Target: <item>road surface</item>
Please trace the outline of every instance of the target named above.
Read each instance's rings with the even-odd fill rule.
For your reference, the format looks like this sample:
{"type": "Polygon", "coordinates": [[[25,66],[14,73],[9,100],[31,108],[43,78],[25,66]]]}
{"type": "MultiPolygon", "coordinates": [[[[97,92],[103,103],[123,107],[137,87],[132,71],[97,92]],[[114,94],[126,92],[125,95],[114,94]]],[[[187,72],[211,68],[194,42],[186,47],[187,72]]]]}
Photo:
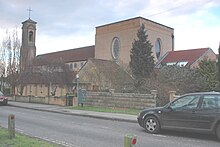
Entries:
{"type": "Polygon", "coordinates": [[[208,147],[219,147],[220,143],[216,140],[215,136],[209,135],[202,135],[200,134],[165,131],[158,135],[148,134],[136,123],[123,122],[108,120],[98,119],[87,117],[74,116],[55,113],[32,110],[7,106],[0,106],[0,126],[7,128],[8,120],[8,115],[13,114],[15,115],[16,127],[16,131],[18,131],[31,136],[37,137],[67,146],[76,147],[122,147],[125,134],[137,134],[137,147],[208,147]]]}

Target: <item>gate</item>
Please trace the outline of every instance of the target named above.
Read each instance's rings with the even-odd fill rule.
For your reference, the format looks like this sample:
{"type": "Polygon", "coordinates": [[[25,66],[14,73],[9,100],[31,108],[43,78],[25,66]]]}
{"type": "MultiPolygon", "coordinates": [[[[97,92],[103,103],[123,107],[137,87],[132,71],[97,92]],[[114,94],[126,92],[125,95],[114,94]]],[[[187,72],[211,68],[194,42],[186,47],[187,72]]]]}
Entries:
{"type": "Polygon", "coordinates": [[[78,105],[82,104],[80,105],[83,106],[83,105],[86,100],[86,90],[84,89],[79,89],[78,92],[78,105]]]}
{"type": "Polygon", "coordinates": [[[71,93],[67,93],[66,96],[66,106],[73,106],[73,101],[74,95],[71,93]]]}

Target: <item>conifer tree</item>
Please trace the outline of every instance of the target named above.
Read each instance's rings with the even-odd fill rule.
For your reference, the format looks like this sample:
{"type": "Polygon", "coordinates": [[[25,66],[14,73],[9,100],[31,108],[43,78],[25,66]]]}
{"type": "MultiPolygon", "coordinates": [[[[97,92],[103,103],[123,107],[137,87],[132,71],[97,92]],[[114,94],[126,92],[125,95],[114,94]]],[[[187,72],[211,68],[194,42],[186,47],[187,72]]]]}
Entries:
{"type": "Polygon", "coordinates": [[[141,79],[149,78],[154,68],[154,58],[152,54],[152,45],[148,39],[148,35],[147,35],[145,30],[145,26],[142,24],[137,34],[137,41],[136,38],[132,44],[132,47],[130,56],[131,60],[129,64],[134,77],[137,81],[139,83],[141,79]]]}

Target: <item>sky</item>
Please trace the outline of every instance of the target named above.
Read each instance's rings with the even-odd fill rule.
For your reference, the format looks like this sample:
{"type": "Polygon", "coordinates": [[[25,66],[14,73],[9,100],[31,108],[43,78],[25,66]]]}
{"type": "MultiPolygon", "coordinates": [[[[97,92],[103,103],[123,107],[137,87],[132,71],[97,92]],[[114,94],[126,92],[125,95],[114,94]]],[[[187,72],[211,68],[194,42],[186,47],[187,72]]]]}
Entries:
{"type": "Polygon", "coordinates": [[[22,25],[21,23],[29,18],[29,12],[27,9],[31,8],[31,12],[30,15],[31,19],[37,22],[37,32],[36,41],[37,55],[47,53],[64,50],[82,47],[86,46],[95,45],[95,27],[107,24],[140,16],[170,27],[174,28],[175,44],[175,50],[181,50],[210,47],[215,53],[218,53],[218,49],[220,42],[220,0],[79,0],[81,1],[75,0],[0,0],[0,39],[1,43],[6,34],[6,29],[9,32],[17,28],[19,38],[21,39],[21,29],[22,25]]]}

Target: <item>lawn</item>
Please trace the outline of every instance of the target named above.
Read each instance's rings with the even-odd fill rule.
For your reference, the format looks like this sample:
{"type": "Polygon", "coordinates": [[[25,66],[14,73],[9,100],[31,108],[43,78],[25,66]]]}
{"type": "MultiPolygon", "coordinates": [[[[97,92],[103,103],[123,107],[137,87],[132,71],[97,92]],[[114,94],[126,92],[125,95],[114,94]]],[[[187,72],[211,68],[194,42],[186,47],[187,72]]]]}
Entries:
{"type": "Polygon", "coordinates": [[[98,112],[114,113],[128,114],[133,115],[139,115],[137,114],[141,111],[137,109],[120,108],[114,108],[100,107],[84,106],[83,107],[79,106],[75,107],[69,107],[70,109],[79,110],[93,111],[98,112]]]}
{"type": "Polygon", "coordinates": [[[37,138],[28,137],[28,136],[18,133],[16,133],[15,138],[11,139],[9,138],[9,134],[7,129],[0,127],[0,147],[58,147],[61,145],[55,145],[55,144],[44,141],[37,138]]]}

